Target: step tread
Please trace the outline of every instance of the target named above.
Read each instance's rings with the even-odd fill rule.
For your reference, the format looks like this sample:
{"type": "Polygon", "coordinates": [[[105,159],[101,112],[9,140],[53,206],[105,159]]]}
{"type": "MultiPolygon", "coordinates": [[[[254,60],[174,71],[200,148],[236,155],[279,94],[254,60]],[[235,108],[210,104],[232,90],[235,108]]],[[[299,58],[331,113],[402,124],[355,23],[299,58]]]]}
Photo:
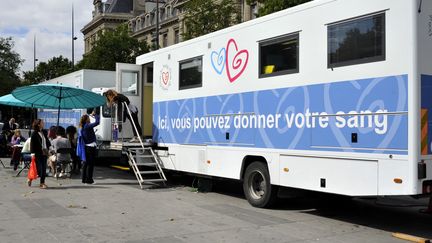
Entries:
{"type": "Polygon", "coordinates": [[[160,172],[156,170],[157,171],[140,171],[140,174],[153,174],[160,173],[160,172]]]}
{"type": "Polygon", "coordinates": [[[158,182],[167,181],[164,179],[145,179],[140,181],[142,182],[140,183],[147,182],[158,182]]]}

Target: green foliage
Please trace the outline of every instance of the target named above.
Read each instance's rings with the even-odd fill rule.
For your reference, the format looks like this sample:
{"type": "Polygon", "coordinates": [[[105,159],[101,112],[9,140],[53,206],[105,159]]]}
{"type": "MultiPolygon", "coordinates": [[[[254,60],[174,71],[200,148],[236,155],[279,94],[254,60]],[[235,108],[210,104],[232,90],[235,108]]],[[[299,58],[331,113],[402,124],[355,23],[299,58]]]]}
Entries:
{"type": "Polygon", "coordinates": [[[20,79],[18,75],[19,68],[23,61],[20,57],[20,55],[14,51],[13,52],[14,43],[11,37],[4,38],[0,36],[0,84],[1,82],[0,89],[0,96],[10,93],[13,89],[20,85],[20,79]]]}
{"type": "Polygon", "coordinates": [[[183,38],[186,40],[190,39],[225,28],[231,26],[240,22],[240,18],[239,7],[231,0],[221,0],[219,4],[214,1],[202,0],[191,0],[186,3],[184,11],[186,12],[185,19],[186,30],[183,34],[183,38]]]}
{"type": "Polygon", "coordinates": [[[72,72],[72,62],[68,59],[61,55],[58,57],[54,57],[48,60],[48,62],[40,62],[36,67],[35,71],[31,71],[23,72],[24,76],[24,85],[36,84],[41,82],[55,78],[66,74],[72,72]]]}
{"type": "Polygon", "coordinates": [[[275,12],[291,7],[307,2],[308,2],[312,0],[247,0],[248,5],[249,4],[255,4],[259,3],[260,5],[258,11],[258,17],[262,16],[275,12]]]}
{"type": "Polygon", "coordinates": [[[146,42],[141,42],[129,35],[129,31],[126,25],[121,25],[112,31],[107,31],[100,34],[91,51],[85,55],[81,61],[76,65],[76,69],[85,69],[108,70],[114,71],[116,62],[129,63],[135,63],[136,57],[148,52],[149,48],[146,42]]]}

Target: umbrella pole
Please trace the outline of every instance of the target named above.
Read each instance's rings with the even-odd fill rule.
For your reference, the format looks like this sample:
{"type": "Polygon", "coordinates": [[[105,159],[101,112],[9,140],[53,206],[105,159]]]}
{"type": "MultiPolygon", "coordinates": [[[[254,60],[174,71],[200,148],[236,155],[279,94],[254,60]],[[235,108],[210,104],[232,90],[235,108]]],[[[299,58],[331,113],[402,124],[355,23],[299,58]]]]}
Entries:
{"type": "Polygon", "coordinates": [[[30,138],[31,136],[32,125],[33,123],[34,111],[33,104],[31,104],[31,116],[30,123],[29,134],[28,132],[29,136],[30,138]]]}
{"type": "Polygon", "coordinates": [[[60,112],[61,100],[62,87],[60,87],[59,98],[58,113],[57,125],[57,129],[58,129],[60,116],[60,112]]]}

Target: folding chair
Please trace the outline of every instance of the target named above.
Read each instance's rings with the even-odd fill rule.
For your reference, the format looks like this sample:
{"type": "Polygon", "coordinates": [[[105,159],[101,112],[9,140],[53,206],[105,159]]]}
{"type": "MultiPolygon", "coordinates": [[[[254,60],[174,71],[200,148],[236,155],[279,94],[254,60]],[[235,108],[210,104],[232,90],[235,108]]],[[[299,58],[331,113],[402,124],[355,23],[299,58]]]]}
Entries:
{"type": "MultiPolygon", "coordinates": [[[[56,162],[58,166],[59,164],[61,168],[65,168],[64,172],[65,174],[69,174],[69,178],[73,177],[72,176],[72,155],[73,149],[71,148],[58,148],[56,152],[56,162]],[[59,158],[58,154],[69,155],[69,159],[64,160],[60,159],[59,158]],[[69,170],[67,170],[68,168],[69,166],[69,170]]],[[[58,180],[58,177],[57,178],[58,180]]]]}
{"type": "Polygon", "coordinates": [[[28,169],[30,168],[31,158],[31,153],[26,153],[21,152],[21,161],[23,164],[22,168],[21,169],[16,175],[17,178],[24,169],[28,169]]]}

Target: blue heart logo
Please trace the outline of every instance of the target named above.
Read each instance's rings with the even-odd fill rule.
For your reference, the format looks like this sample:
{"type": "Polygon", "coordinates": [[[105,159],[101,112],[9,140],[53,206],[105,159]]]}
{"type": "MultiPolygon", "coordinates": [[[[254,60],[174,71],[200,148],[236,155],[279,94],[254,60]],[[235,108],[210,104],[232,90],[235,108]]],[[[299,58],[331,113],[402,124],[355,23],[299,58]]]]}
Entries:
{"type": "Polygon", "coordinates": [[[221,75],[224,69],[225,65],[226,54],[226,50],[223,46],[223,48],[221,48],[219,52],[213,51],[212,50],[211,57],[211,63],[215,71],[220,75],[221,75]]]}

